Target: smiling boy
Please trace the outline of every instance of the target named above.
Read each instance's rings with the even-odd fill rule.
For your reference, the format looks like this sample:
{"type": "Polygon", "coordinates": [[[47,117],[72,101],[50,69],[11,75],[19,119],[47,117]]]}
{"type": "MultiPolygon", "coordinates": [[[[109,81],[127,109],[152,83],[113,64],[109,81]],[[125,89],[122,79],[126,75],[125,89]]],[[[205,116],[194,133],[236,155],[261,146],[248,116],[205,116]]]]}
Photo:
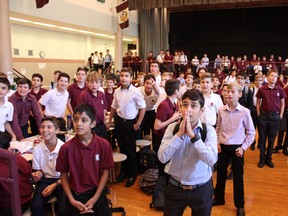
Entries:
{"type": "Polygon", "coordinates": [[[56,168],[57,171],[61,172],[61,183],[69,202],[66,203],[66,212],[69,212],[69,216],[79,215],[87,213],[96,213],[92,215],[110,216],[108,202],[105,191],[103,191],[109,175],[109,170],[113,168],[114,164],[111,145],[104,139],[96,135],[91,130],[96,124],[96,116],[94,108],[86,104],[81,104],[75,108],[73,116],[73,126],[76,133],[76,136],[63,145],[60,150],[57,161],[56,168]]]}
{"type": "Polygon", "coordinates": [[[66,128],[66,123],[64,119],[67,103],[69,94],[67,90],[66,90],[68,86],[70,80],[70,76],[66,73],[61,73],[58,75],[57,86],[57,87],[45,93],[39,101],[39,104],[45,106],[45,110],[44,115],[47,116],[55,116],[60,122],[60,130],[65,132],[66,128]]]}
{"type": "Polygon", "coordinates": [[[34,96],[30,95],[29,91],[31,87],[31,83],[30,80],[24,78],[17,81],[17,87],[16,92],[12,94],[9,98],[9,101],[13,104],[14,108],[14,111],[12,124],[12,128],[17,138],[17,140],[20,140],[29,136],[28,131],[29,124],[28,123],[30,112],[31,112],[36,122],[37,128],[39,129],[41,124],[42,114],[37,102],[36,98],[34,96]]]}
{"type": "Polygon", "coordinates": [[[217,159],[217,139],[215,129],[211,126],[207,125],[206,130],[206,139],[202,141],[201,132],[204,128],[204,127],[200,120],[200,116],[203,114],[204,108],[204,98],[202,93],[198,89],[193,89],[185,92],[182,97],[182,104],[181,111],[183,118],[180,124],[178,132],[175,134],[174,130],[177,123],[176,122],[169,125],[162,140],[158,155],[159,160],[163,163],[168,163],[165,167],[165,172],[170,175],[169,182],[167,186],[165,196],[164,215],[182,215],[185,208],[188,206],[192,209],[192,216],[210,216],[212,207],[212,198],[213,190],[211,182],[212,172],[212,167],[217,159]]]}

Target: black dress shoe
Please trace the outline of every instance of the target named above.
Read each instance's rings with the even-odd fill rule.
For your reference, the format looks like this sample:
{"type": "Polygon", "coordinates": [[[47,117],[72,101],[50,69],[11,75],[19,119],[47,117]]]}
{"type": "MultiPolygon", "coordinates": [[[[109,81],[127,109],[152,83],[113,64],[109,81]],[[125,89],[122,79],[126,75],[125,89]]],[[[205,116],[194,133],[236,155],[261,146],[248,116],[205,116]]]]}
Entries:
{"type": "Polygon", "coordinates": [[[212,206],[223,205],[225,205],[225,201],[223,200],[217,200],[213,199],[212,202],[212,206]]]}
{"type": "Polygon", "coordinates": [[[279,153],[277,152],[283,148],[284,147],[280,146],[277,146],[273,149],[273,153],[279,153]]]}
{"type": "Polygon", "coordinates": [[[245,216],[245,212],[244,208],[237,208],[237,212],[236,216],[245,216]]]}
{"type": "Polygon", "coordinates": [[[267,166],[271,168],[274,168],[274,163],[271,161],[266,161],[267,166]]]}
{"type": "Polygon", "coordinates": [[[260,160],[258,164],[259,169],[260,168],[263,168],[265,164],[265,162],[260,160]]]}
{"type": "Polygon", "coordinates": [[[126,174],[122,172],[115,178],[117,179],[115,179],[117,183],[119,183],[123,181],[126,177],[126,174]]]}
{"type": "Polygon", "coordinates": [[[136,177],[131,177],[129,178],[128,179],[128,180],[125,186],[125,187],[129,187],[133,185],[136,179],[136,177]]]}

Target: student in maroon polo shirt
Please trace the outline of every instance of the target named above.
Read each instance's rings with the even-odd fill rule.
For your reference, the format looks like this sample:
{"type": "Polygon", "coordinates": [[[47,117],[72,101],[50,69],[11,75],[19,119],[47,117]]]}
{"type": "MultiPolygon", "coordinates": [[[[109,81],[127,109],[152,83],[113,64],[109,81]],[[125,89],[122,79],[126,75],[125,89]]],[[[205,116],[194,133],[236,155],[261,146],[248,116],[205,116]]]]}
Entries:
{"type": "Polygon", "coordinates": [[[164,135],[165,131],[169,124],[174,122],[181,118],[181,112],[179,112],[176,102],[181,96],[181,94],[179,90],[180,88],[180,81],[176,79],[171,79],[166,81],[165,86],[165,91],[167,95],[167,98],[161,102],[157,109],[156,120],[155,118],[154,129],[154,133],[153,148],[155,152],[158,152],[162,139],[164,135]]]}
{"type": "Polygon", "coordinates": [[[76,77],[76,82],[68,86],[68,87],[67,91],[69,92],[69,96],[67,104],[67,107],[71,115],[73,115],[73,111],[78,105],[78,100],[81,93],[88,87],[86,83],[87,71],[85,68],[79,67],[77,68],[76,77]]]}
{"type": "Polygon", "coordinates": [[[274,165],[272,161],[272,157],[274,142],[278,132],[280,121],[283,116],[285,106],[285,102],[284,100],[286,96],[284,90],[280,87],[276,85],[277,80],[278,76],[278,70],[273,69],[268,72],[267,76],[268,84],[260,88],[255,96],[257,97],[256,108],[258,119],[259,143],[258,145],[260,149],[260,160],[257,167],[262,168],[266,163],[270,168],[274,168],[274,165]],[[267,150],[265,149],[266,143],[268,137],[268,146],[267,150]]]}
{"type": "MultiPolygon", "coordinates": [[[[38,102],[43,94],[44,95],[48,90],[44,88],[41,88],[43,80],[43,76],[42,75],[38,73],[34,73],[32,76],[32,86],[30,92],[31,95],[35,95],[34,96],[38,102]]],[[[29,118],[31,131],[31,135],[37,135],[38,133],[38,131],[36,123],[32,115],[30,115],[29,118]]],[[[44,110],[44,106],[43,109],[41,110],[44,110]]]]}
{"type": "Polygon", "coordinates": [[[107,108],[107,111],[110,111],[111,109],[111,105],[113,100],[114,90],[114,78],[112,76],[108,76],[106,79],[106,87],[104,91],[105,92],[105,96],[107,108]]]}
{"type": "Polygon", "coordinates": [[[41,124],[42,114],[39,106],[36,99],[33,95],[30,95],[29,91],[31,87],[31,81],[25,78],[23,78],[17,81],[17,87],[16,92],[11,95],[8,100],[12,103],[14,107],[14,111],[12,124],[12,128],[17,138],[17,140],[20,140],[29,136],[28,131],[29,124],[28,123],[30,113],[32,112],[34,118],[36,122],[37,128],[38,129],[39,129],[41,124]]]}
{"type": "MultiPolygon", "coordinates": [[[[29,208],[32,196],[33,190],[32,183],[31,185],[30,178],[32,175],[32,170],[31,166],[26,159],[21,156],[17,154],[16,158],[18,169],[19,187],[21,207],[22,213],[23,213],[29,208]]],[[[13,216],[12,210],[11,197],[11,189],[10,184],[0,181],[0,216],[13,216]]],[[[8,163],[6,159],[0,159],[0,177],[4,178],[8,178],[10,176],[9,167],[8,163]]],[[[0,132],[0,148],[7,150],[9,149],[11,140],[8,134],[0,132]]]]}
{"type": "Polygon", "coordinates": [[[98,136],[90,130],[96,125],[96,116],[95,109],[89,105],[86,104],[82,104],[75,108],[73,116],[73,124],[76,136],[62,146],[58,155],[56,166],[56,170],[61,173],[61,183],[64,190],[69,201],[66,205],[68,215],[73,216],[88,213],[94,213],[90,215],[105,216],[110,216],[111,214],[109,210],[108,202],[104,188],[106,184],[109,174],[109,170],[114,167],[113,156],[111,146],[106,140],[98,136]]]}
{"type": "Polygon", "coordinates": [[[91,72],[87,77],[87,82],[88,88],[86,89],[80,94],[78,104],[88,104],[92,106],[95,110],[96,114],[96,125],[92,129],[97,135],[108,140],[109,140],[107,130],[106,132],[105,118],[107,110],[106,109],[106,101],[104,93],[102,91],[98,91],[101,86],[102,82],[102,77],[96,72],[91,72]]]}

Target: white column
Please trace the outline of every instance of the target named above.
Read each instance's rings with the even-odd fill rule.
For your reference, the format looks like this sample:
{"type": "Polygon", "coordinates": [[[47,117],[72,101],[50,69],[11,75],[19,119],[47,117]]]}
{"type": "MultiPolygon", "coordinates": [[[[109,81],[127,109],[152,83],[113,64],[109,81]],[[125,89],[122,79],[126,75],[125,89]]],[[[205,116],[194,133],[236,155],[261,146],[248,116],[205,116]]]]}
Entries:
{"type": "MultiPolygon", "coordinates": [[[[116,70],[120,70],[122,69],[123,61],[123,53],[122,55],[123,49],[123,42],[122,44],[123,38],[123,32],[119,25],[118,20],[118,16],[116,20],[117,24],[117,33],[115,35],[115,55],[114,59],[115,67],[115,72],[116,70]]],[[[121,0],[117,0],[117,2],[118,4],[122,2],[121,0]]]]}
{"type": "Polygon", "coordinates": [[[0,3],[0,71],[6,73],[6,74],[13,71],[12,56],[11,34],[10,26],[9,11],[9,0],[1,0],[0,3]]]}

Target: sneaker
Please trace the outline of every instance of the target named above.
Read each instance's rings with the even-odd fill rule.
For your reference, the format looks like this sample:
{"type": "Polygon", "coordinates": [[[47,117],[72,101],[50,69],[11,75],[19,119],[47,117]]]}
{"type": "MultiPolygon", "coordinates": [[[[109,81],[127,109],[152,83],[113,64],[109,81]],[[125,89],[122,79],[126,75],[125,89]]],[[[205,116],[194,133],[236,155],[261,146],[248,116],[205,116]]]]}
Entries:
{"type": "Polygon", "coordinates": [[[274,168],[274,165],[272,161],[266,161],[267,166],[271,168],[274,168]]]}
{"type": "Polygon", "coordinates": [[[260,168],[263,168],[265,164],[265,162],[261,160],[260,160],[258,164],[259,169],[260,168]]]}

